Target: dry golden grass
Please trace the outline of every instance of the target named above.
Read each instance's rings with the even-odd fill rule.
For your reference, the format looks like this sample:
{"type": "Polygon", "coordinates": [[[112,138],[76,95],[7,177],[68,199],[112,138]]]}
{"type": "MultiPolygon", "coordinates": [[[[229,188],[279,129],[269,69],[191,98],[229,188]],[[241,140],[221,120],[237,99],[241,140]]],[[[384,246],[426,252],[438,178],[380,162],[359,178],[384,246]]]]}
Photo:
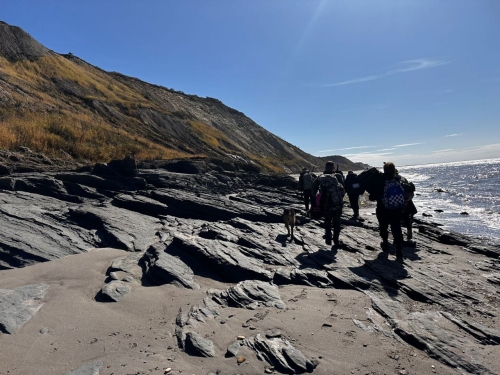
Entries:
{"type": "Polygon", "coordinates": [[[193,156],[182,152],[163,147],[137,135],[132,135],[121,129],[114,128],[98,119],[89,119],[86,115],[74,116],[68,116],[64,114],[48,114],[42,115],[34,113],[28,113],[22,116],[12,116],[0,122],[0,148],[14,149],[20,146],[25,146],[33,150],[51,156],[59,156],[62,150],[77,159],[96,161],[104,161],[116,158],[121,158],[131,154],[140,159],[170,159],[193,156]]]}

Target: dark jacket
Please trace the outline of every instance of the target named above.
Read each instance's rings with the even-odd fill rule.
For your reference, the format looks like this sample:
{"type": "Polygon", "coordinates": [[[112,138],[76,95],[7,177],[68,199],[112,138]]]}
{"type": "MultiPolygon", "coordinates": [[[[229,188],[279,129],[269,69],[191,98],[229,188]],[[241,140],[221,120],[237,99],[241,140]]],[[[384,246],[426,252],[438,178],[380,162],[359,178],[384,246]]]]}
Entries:
{"type": "Polygon", "coordinates": [[[359,182],[357,176],[357,174],[353,173],[349,174],[348,174],[345,180],[345,188],[348,195],[360,195],[364,193],[363,189],[359,186],[359,182]],[[353,187],[354,184],[358,184],[358,188],[353,187]]]}

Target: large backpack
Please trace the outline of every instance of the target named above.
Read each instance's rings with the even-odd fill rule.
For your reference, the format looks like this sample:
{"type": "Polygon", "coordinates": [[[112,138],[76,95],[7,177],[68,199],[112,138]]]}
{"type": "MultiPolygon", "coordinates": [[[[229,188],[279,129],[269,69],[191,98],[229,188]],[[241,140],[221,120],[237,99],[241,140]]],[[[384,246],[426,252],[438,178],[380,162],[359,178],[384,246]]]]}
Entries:
{"type": "Polygon", "coordinates": [[[394,179],[386,180],[384,187],[384,192],[383,196],[382,201],[384,205],[387,209],[399,209],[404,208],[405,204],[405,192],[403,188],[399,182],[394,179]]]}
{"type": "Polygon", "coordinates": [[[322,212],[327,212],[337,210],[343,207],[343,199],[345,192],[343,186],[339,182],[335,176],[327,174],[320,177],[320,185],[321,199],[320,204],[322,212]]]}
{"type": "Polygon", "coordinates": [[[303,176],[303,190],[310,190],[312,187],[313,182],[313,178],[310,172],[306,172],[303,176]]]}
{"type": "Polygon", "coordinates": [[[367,169],[360,173],[357,177],[359,183],[362,191],[366,191],[371,194],[377,194],[383,187],[384,183],[384,179],[383,174],[375,167],[367,169]]]}

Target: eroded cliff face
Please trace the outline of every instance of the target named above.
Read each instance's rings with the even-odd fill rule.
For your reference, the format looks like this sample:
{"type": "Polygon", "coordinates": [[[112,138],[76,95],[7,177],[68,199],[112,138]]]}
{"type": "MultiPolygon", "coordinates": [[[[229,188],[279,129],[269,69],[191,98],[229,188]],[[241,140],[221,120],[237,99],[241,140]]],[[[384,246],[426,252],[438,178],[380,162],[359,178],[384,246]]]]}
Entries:
{"type": "Polygon", "coordinates": [[[0,118],[4,131],[0,137],[0,148],[13,148],[24,146],[51,156],[59,156],[63,152],[81,160],[103,161],[132,154],[141,159],[166,159],[198,156],[224,158],[231,160],[241,158],[269,171],[280,172],[296,172],[304,167],[320,169],[324,163],[264,129],[242,113],[225,105],[217,99],[199,97],[148,83],[117,73],[105,71],[82,60],[71,54],[58,54],[47,49],[20,28],[0,23],[0,118]]]}
{"type": "MultiPolygon", "coordinates": [[[[378,226],[371,206],[361,210],[362,220],[351,219],[348,207],[342,217],[341,248],[332,248],[324,244],[322,222],[304,217],[292,178],[272,176],[242,170],[233,165],[210,165],[202,161],[178,161],[139,169],[130,160],[96,165],[92,170],[18,173],[7,172],[0,180],[0,268],[0,308],[0,329],[8,333],[29,329],[27,322],[56,301],[52,297],[43,307],[40,302],[52,288],[65,288],[56,278],[46,278],[31,285],[2,286],[3,280],[16,268],[63,258],[87,252],[91,248],[111,247],[123,251],[105,266],[81,271],[94,281],[101,276],[101,288],[79,297],[98,304],[113,301],[120,306],[141,293],[151,293],[155,286],[170,285],[183,291],[177,299],[168,299],[168,309],[178,311],[177,317],[165,317],[166,306],[159,306],[158,321],[149,320],[135,335],[148,335],[147,343],[163,354],[166,345],[153,343],[156,338],[165,338],[165,327],[171,327],[169,344],[177,348],[174,357],[183,362],[184,370],[194,371],[197,362],[189,356],[206,357],[205,367],[215,372],[222,364],[230,374],[238,371],[238,363],[250,361],[253,372],[303,373],[307,371],[327,374],[336,363],[340,348],[333,345],[325,348],[319,338],[335,337],[362,358],[368,349],[373,354],[381,344],[387,351],[375,366],[385,372],[389,365],[402,374],[412,365],[417,373],[432,374],[434,368],[419,366],[416,358],[433,358],[445,365],[438,373],[452,373],[454,368],[473,374],[495,374],[500,370],[496,353],[500,343],[498,281],[500,269],[498,248],[484,245],[466,236],[448,232],[432,224],[417,220],[414,236],[417,246],[404,246],[405,264],[396,263],[393,248],[387,253],[380,251],[378,226]],[[284,208],[295,207],[298,219],[294,238],[287,237],[281,217],[284,208]],[[315,337],[296,326],[314,327],[315,337]],[[354,309],[353,300],[363,294],[363,303],[354,309]],[[343,290],[355,291],[344,299],[339,297],[343,290]],[[350,325],[348,330],[338,328],[347,320],[350,325]],[[231,330],[229,335],[221,334],[223,326],[231,330]],[[221,362],[235,355],[238,361],[221,362]],[[369,340],[357,343],[356,336],[369,340]]],[[[107,332],[100,334],[90,328],[89,348],[100,340],[116,348],[126,345],[127,359],[134,347],[128,332],[107,332]]],[[[94,356],[101,364],[119,366],[118,359],[101,351],[94,356]]],[[[70,276],[64,276],[69,288],[75,288],[70,276]]],[[[62,351],[58,354],[61,363],[69,362],[62,351]]],[[[121,315],[108,304],[105,310],[121,315]]],[[[50,327],[56,337],[58,324],[50,327]]],[[[72,369],[84,364],[72,361],[72,369]]],[[[66,345],[77,345],[76,338],[66,345]]]]}
{"type": "Polygon", "coordinates": [[[28,59],[33,60],[43,56],[48,55],[51,51],[38,42],[23,30],[19,27],[8,25],[7,23],[0,21],[0,56],[4,57],[12,61],[28,59]]]}

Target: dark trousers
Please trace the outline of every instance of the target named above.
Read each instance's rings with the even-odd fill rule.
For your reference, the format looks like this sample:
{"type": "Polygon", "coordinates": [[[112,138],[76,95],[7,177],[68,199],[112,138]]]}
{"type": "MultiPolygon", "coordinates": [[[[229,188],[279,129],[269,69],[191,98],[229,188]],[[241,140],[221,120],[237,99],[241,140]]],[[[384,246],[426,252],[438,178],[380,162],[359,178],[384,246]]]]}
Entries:
{"type": "Polygon", "coordinates": [[[342,208],[332,211],[327,211],[325,214],[325,221],[324,225],[325,229],[325,238],[332,238],[332,225],[333,227],[333,237],[334,241],[338,241],[340,233],[341,219],[342,212],[342,208]]]}
{"type": "Polygon", "coordinates": [[[314,205],[313,200],[314,199],[312,195],[311,189],[306,189],[308,190],[303,190],[303,199],[305,207],[305,210],[308,211],[310,206],[310,205],[314,205]]]}
{"type": "Polygon", "coordinates": [[[380,235],[383,241],[386,242],[388,241],[388,229],[390,225],[393,237],[397,249],[402,249],[403,237],[401,226],[401,220],[402,210],[390,210],[383,207],[378,206],[376,210],[376,214],[379,224],[380,235]]]}
{"type": "Polygon", "coordinates": [[[359,215],[359,199],[358,201],[359,195],[357,194],[348,194],[349,201],[354,214],[357,215],[359,215]]]}

